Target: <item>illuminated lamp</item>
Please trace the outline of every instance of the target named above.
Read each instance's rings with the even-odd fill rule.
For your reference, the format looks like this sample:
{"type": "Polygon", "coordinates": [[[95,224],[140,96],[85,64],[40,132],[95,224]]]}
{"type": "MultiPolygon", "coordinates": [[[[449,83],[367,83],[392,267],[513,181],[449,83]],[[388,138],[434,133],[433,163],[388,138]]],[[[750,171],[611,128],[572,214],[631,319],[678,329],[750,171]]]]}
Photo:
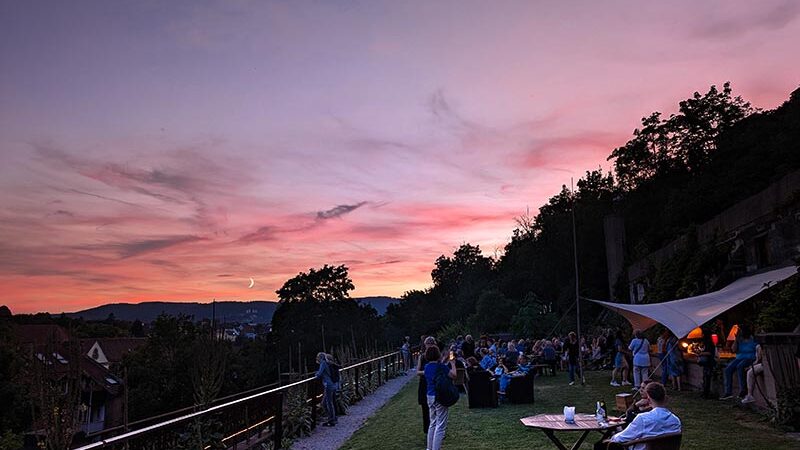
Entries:
{"type": "Polygon", "coordinates": [[[689,343],[684,341],[684,342],[681,343],[681,344],[684,349],[688,348],[689,344],[689,343]]]}
{"type": "Polygon", "coordinates": [[[733,325],[727,337],[726,341],[733,341],[736,339],[736,335],[738,332],[739,328],[738,324],[734,325],[733,325]]]}
{"type": "Polygon", "coordinates": [[[698,327],[694,329],[688,334],[687,339],[701,339],[703,335],[702,328],[698,327]]]}
{"type": "Polygon", "coordinates": [[[717,334],[712,334],[711,337],[711,339],[714,345],[717,346],[719,341],[719,338],[717,334]]]}

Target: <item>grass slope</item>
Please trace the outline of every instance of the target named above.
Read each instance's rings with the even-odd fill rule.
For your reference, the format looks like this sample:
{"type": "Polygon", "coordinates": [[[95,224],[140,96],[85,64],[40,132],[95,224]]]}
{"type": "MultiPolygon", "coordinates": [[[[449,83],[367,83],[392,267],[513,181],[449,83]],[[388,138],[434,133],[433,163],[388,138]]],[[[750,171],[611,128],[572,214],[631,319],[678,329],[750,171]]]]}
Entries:
{"type": "MultiPolygon", "coordinates": [[[[614,395],[622,390],[608,385],[609,374],[598,372],[587,372],[587,386],[567,386],[565,373],[560,373],[555,377],[539,377],[535,391],[536,403],[531,405],[513,405],[503,404],[497,409],[468,409],[465,396],[450,411],[450,417],[444,449],[543,449],[556,448],[539,430],[527,429],[519,422],[519,418],[541,413],[557,413],[562,411],[564,405],[575,405],[578,413],[593,412],[595,400],[602,399],[613,408],[614,395]]],[[[732,403],[700,399],[696,392],[675,393],[669,390],[671,409],[682,419],[684,434],[682,449],[798,449],[800,445],[769,425],[762,416],[736,407],[732,403]]],[[[417,383],[412,381],[372,417],[342,448],[347,450],[370,449],[425,449],[425,437],[422,431],[420,407],[417,403],[417,383]]],[[[568,447],[578,438],[579,433],[563,433],[559,436],[568,447]]],[[[580,449],[590,449],[600,435],[593,432],[580,449]]]]}

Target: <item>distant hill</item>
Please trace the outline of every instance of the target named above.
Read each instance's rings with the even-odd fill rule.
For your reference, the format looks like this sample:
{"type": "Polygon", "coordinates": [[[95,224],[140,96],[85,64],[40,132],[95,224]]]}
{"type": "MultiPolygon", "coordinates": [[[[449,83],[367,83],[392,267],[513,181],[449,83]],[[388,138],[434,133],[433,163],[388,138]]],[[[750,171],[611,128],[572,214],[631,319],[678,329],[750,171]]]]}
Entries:
{"type": "MultiPolygon", "coordinates": [[[[212,303],[184,302],[158,302],[126,303],[113,303],[71,313],[66,313],[67,317],[80,318],[87,320],[104,320],[112,313],[116,319],[129,321],[138,320],[146,323],[151,322],[162,313],[173,315],[184,314],[194,316],[195,320],[212,319],[212,303]]],[[[269,323],[278,305],[277,301],[216,301],[216,316],[218,320],[236,322],[269,323]]],[[[358,302],[372,305],[380,315],[385,314],[388,305],[399,301],[395,298],[382,296],[372,297],[355,298],[358,302]]]]}

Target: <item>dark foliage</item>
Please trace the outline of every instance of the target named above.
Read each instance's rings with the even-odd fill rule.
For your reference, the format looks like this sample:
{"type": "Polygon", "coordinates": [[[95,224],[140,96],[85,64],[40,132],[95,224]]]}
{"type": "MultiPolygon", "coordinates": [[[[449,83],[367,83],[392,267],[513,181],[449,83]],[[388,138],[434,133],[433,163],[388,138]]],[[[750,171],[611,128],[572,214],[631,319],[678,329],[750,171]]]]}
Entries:
{"type": "Polygon", "coordinates": [[[292,363],[286,370],[304,372],[315,367],[315,354],[321,351],[332,352],[333,347],[350,347],[355,353],[383,345],[383,337],[376,309],[367,304],[361,304],[350,298],[349,293],[354,287],[346,266],[342,265],[334,267],[325,265],[321,270],[310,269],[307,273],[301,273],[286,282],[277,292],[280,299],[280,305],[273,316],[272,323],[272,337],[276,342],[281,359],[288,365],[291,357],[292,363]]]}

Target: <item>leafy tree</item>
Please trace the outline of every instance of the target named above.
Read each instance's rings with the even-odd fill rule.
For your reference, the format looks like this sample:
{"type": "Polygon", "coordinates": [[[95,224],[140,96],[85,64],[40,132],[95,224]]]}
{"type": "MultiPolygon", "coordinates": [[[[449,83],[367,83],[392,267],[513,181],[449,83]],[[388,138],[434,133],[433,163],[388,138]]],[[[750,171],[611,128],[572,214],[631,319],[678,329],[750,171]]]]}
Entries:
{"type": "Polygon", "coordinates": [[[178,316],[161,315],[152,323],[152,332],[146,343],[135,351],[126,355],[122,366],[127,369],[130,407],[130,419],[135,420],[192,405],[194,401],[194,393],[189,368],[193,366],[196,357],[195,348],[199,331],[191,316],[182,315],[178,316]]]}
{"type": "Polygon", "coordinates": [[[349,293],[354,287],[349,277],[347,267],[343,265],[335,267],[325,265],[322,269],[316,270],[312,268],[306,273],[301,273],[286,282],[277,292],[281,302],[272,319],[272,336],[278,343],[278,349],[281,359],[289,363],[289,358],[293,359],[292,368],[301,371],[311,368],[314,364],[314,355],[320,351],[331,352],[332,346],[345,346],[353,348],[354,355],[376,350],[379,338],[383,341],[377,311],[369,305],[361,305],[349,297],[349,293]]]}
{"type": "Polygon", "coordinates": [[[656,112],[642,119],[642,127],[634,130],[634,137],[623,146],[613,150],[608,159],[615,161],[615,171],[621,187],[628,192],[642,186],[647,181],[660,176],[667,176],[675,172],[699,172],[707,166],[717,146],[720,135],[735,124],[754,112],[750,104],[739,97],[733,97],[730,83],[726,81],[721,92],[713,85],[704,96],[695,91],[692,97],[679,103],[679,112],[666,119],[662,118],[661,113],[656,112]]]}
{"type": "Polygon", "coordinates": [[[457,320],[473,313],[478,296],[493,278],[493,259],[483,256],[479,247],[468,244],[462,244],[454,253],[452,257],[440,256],[436,261],[431,274],[433,284],[430,293],[441,302],[448,320],[457,320]]]}
{"type": "Polygon", "coordinates": [[[25,381],[25,360],[13,338],[10,320],[0,318],[0,405],[4,405],[0,410],[0,435],[4,435],[0,441],[14,442],[20,433],[28,430],[31,424],[31,400],[28,390],[28,385],[25,381]]]}
{"type": "Polygon", "coordinates": [[[546,335],[552,331],[558,320],[557,315],[552,312],[551,304],[542,302],[538,299],[534,293],[529,292],[521,302],[521,306],[516,313],[511,318],[511,332],[519,336],[529,336],[550,337],[546,335]]]}
{"type": "Polygon", "coordinates": [[[343,265],[335,266],[324,265],[322,269],[316,270],[312,268],[306,273],[301,273],[289,280],[277,291],[280,301],[285,303],[306,301],[329,302],[341,301],[349,298],[349,292],[355,288],[352,281],[349,277],[347,267],[343,265]]]}
{"type": "Polygon", "coordinates": [[[192,365],[190,367],[190,376],[192,384],[195,404],[203,406],[209,405],[219,394],[224,382],[227,358],[230,351],[229,345],[212,334],[213,333],[200,333],[194,344],[192,365]]]}
{"type": "Polygon", "coordinates": [[[503,293],[496,289],[487,289],[481,293],[476,304],[476,312],[469,319],[468,324],[472,330],[483,332],[500,332],[509,330],[511,319],[519,308],[518,304],[504,296],[503,293]]]}
{"type": "Polygon", "coordinates": [[[388,305],[384,320],[387,338],[391,342],[396,342],[406,335],[413,337],[431,334],[443,327],[447,322],[447,317],[442,312],[441,302],[429,291],[414,290],[404,293],[399,303],[388,305]]]}
{"type": "Polygon", "coordinates": [[[72,339],[63,343],[50,339],[44,349],[33,350],[43,352],[29,355],[28,372],[27,376],[36,418],[35,425],[44,431],[42,444],[49,450],[62,450],[70,448],[74,436],[80,429],[81,380],[80,353],[78,341],[72,339]],[[68,362],[64,365],[53,363],[46,355],[53,355],[57,351],[68,362]]]}
{"type": "Polygon", "coordinates": [[[757,318],[757,328],[770,332],[792,332],[800,322],[800,283],[798,276],[796,275],[786,281],[772,294],[765,299],[757,310],[760,311],[757,318]]]}

